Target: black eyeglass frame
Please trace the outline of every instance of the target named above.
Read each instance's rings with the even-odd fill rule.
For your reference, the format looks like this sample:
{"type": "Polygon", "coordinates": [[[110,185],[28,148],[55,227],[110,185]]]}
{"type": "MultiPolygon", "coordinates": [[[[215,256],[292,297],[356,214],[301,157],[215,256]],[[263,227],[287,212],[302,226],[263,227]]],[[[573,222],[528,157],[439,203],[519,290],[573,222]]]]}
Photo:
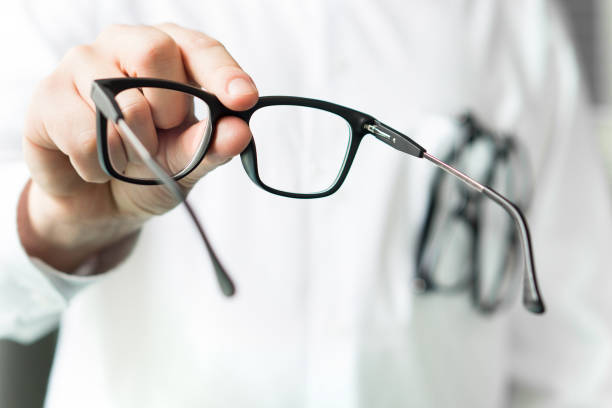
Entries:
{"type": "Polygon", "coordinates": [[[221,288],[226,295],[231,296],[235,291],[233,283],[221,265],[204,232],[193,210],[187,203],[176,182],[194,170],[204,158],[208,147],[201,149],[200,156],[191,161],[191,169],[185,169],[175,176],[163,175],[164,171],[152,160],[146,149],[142,149],[142,156],[149,167],[160,175],[160,179],[136,179],[127,177],[115,171],[110,160],[107,143],[107,118],[132,135],[135,143],[140,143],[124,120],[122,112],[115,99],[116,95],[124,90],[132,88],[155,87],[183,92],[201,99],[207,104],[210,110],[210,120],[213,131],[220,118],[227,116],[235,116],[241,118],[248,124],[254,112],[264,107],[280,105],[300,106],[318,109],[335,114],[346,120],[351,130],[350,143],[338,176],[335,181],[328,189],[311,194],[295,193],[278,190],[268,186],[259,178],[255,143],[253,139],[241,154],[242,164],[249,178],[258,186],[268,192],[286,197],[307,199],[325,197],[337,191],[345,180],[360,143],[366,135],[371,134],[381,141],[398,150],[418,158],[424,158],[448,173],[455,176],[505,209],[514,219],[522,239],[526,269],[524,279],[523,303],[528,310],[537,314],[543,313],[545,308],[539,289],[536,276],[530,235],[526,220],[520,209],[507,199],[489,187],[485,186],[433,156],[412,139],[362,112],[329,102],[315,99],[287,96],[262,96],[253,107],[244,111],[234,111],[224,106],[216,96],[201,89],[177,82],[153,78],[124,78],[95,79],[92,84],[91,96],[96,106],[98,156],[102,169],[111,176],[126,182],[143,185],[155,185],[164,184],[180,199],[185,203],[201,234],[210,255],[221,288]]]}
{"type": "MultiPolygon", "coordinates": [[[[279,190],[269,186],[260,179],[257,163],[256,143],[253,139],[241,154],[243,166],[249,177],[256,185],[271,193],[292,198],[310,199],[328,196],[336,192],[346,179],[362,139],[370,133],[365,129],[365,124],[380,123],[371,116],[343,106],[321,100],[288,96],[262,96],[253,107],[244,111],[234,111],[224,106],[216,96],[201,89],[180,83],[152,78],[112,78],[95,80],[92,90],[92,96],[97,107],[96,116],[99,160],[105,172],[113,177],[126,182],[143,185],[163,185],[163,181],[155,179],[140,179],[127,177],[114,169],[110,159],[107,140],[107,117],[114,122],[119,118],[116,113],[121,110],[114,100],[115,96],[126,89],[152,87],[184,92],[202,100],[209,106],[211,124],[214,129],[218,121],[225,116],[235,116],[241,118],[248,124],[253,114],[259,109],[271,106],[299,106],[318,109],[338,115],[348,123],[351,131],[350,143],[338,175],[332,185],[323,191],[312,193],[296,193],[279,190]],[[111,106],[104,107],[110,102],[111,106]]],[[[207,149],[202,149],[198,157],[191,162],[190,168],[171,178],[177,181],[186,176],[198,166],[205,156],[207,149]]],[[[413,145],[411,153],[419,158],[425,150],[415,142],[411,141],[413,145]]]]}

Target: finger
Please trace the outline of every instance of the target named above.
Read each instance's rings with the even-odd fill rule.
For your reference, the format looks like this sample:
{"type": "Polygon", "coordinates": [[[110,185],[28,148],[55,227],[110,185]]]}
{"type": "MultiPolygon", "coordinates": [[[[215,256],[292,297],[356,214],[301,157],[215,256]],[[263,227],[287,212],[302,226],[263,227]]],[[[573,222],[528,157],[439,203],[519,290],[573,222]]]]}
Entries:
{"type": "Polygon", "coordinates": [[[184,67],[189,78],[196,82],[217,96],[224,105],[233,110],[242,110],[247,109],[255,104],[258,98],[258,92],[250,76],[245,73],[220,42],[200,32],[184,28],[174,24],[166,23],[156,27],[170,35],[178,46],[182,56],[184,67]]]}
{"type": "Polygon", "coordinates": [[[85,183],[75,171],[70,162],[67,156],[57,149],[48,149],[40,145],[33,142],[31,137],[27,136],[32,134],[26,131],[26,137],[23,138],[23,149],[25,161],[29,169],[32,180],[45,191],[56,196],[66,196],[70,193],[76,191],[80,185],[85,183]]]}
{"type": "MultiPolygon", "coordinates": [[[[41,94],[34,98],[39,104],[35,111],[42,112],[40,120],[43,124],[42,131],[34,132],[33,142],[48,149],[57,149],[67,156],[77,174],[85,181],[98,183],[107,181],[108,177],[98,162],[94,106],[88,93],[93,79],[101,77],[112,77],[123,76],[118,68],[102,57],[90,46],[79,46],[70,50],[63,59],[55,74],[43,82],[41,94]]],[[[148,104],[144,96],[136,89],[122,92],[118,101],[125,118],[138,133],[144,145],[153,153],[157,151],[157,140],[148,104]]],[[[115,151],[116,141],[120,136],[110,122],[107,127],[109,144],[111,153],[115,151]]],[[[136,163],[139,159],[129,144],[121,142],[123,148],[136,163]]],[[[111,159],[118,157],[114,155],[111,159]]],[[[111,160],[113,164],[117,161],[111,160]]]]}
{"type": "MultiPolygon", "coordinates": [[[[114,25],[106,29],[97,39],[96,43],[104,57],[109,58],[129,77],[154,77],[184,83],[188,81],[183,65],[179,48],[171,36],[155,27],[145,26],[136,26],[114,25]]],[[[189,110],[188,102],[180,92],[154,88],[142,88],[143,94],[150,103],[150,109],[156,127],[166,129],[174,127],[182,123],[189,110]]]]}
{"type": "Polygon", "coordinates": [[[29,125],[25,135],[24,148],[27,162],[31,169],[33,178],[42,185],[50,186],[55,185],[61,190],[76,182],[72,177],[65,175],[70,163],[81,179],[88,182],[101,183],[109,179],[98,163],[96,133],[94,113],[76,91],[69,78],[65,75],[57,74],[48,78],[43,82],[33,98],[34,102],[31,110],[33,117],[29,116],[28,123],[40,123],[40,126],[29,125]],[[67,181],[61,181],[61,177],[68,177],[67,181]]]}
{"type": "Polygon", "coordinates": [[[190,187],[208,172],[225,163],[235,156],[239,154],[244,150],[251,140],[252,136],[249,126],[242,120],[236,117],[229,116],[223,118],[217,123],[215,133],[207,152],[201,163],[189,174],[181,180],[181,184],[185,186],[190,187]]]}
{"type": "Polygon", "coordinates": [[[204,149],[206,140],[209,139],[211,129],[209,121],[205,118],[200,122],[192,113],[181,125],[167,130],[158,130],[159,147],[155,159],[158,163],[172,175],[176,175],[191,165],[192,161],[197,157],[199,152],[204,149]]]}
{"type": "MultiPolygon", "coordinates": [[[[89,94],[92,82],[97,78],[121,77],[125,76],[114,63],[91,46],[78,46],[69,51],[60,64],[60,71],[68,72],[73,83],[66,86],[78,91],[81,98],[89,105],[91,110],[95,112],[95,106],[89,94]]],[[[143,144],[151,154],[156,154],[158,143],[154,124],[150,104],[142,92],[135,88],[120,92],[115,98],[126,121],[139,137],[143,144]]],[[[110,120],[107,125],[107,138],[110,145],[115,147],[120,144],[130,160],[138,164],[141,160],[129,142],[125,141],[110,120]]]]}
{"type": "MultiPolygon", "coordinates": [[[[142,93],[137,89],[128,89],[118,94],[115,98],[125,121],[143,144],[152,155],[157,154],[159,143],[155,126],[153,120],[151,109],[151,105],[142,93]]],[[[119,132],[115,124],[109,121],[108,134],[109,144],[116,146],[120,143],[127,155],[127,161],[140,164],[142,160],[126,136],[119,132]]]]}

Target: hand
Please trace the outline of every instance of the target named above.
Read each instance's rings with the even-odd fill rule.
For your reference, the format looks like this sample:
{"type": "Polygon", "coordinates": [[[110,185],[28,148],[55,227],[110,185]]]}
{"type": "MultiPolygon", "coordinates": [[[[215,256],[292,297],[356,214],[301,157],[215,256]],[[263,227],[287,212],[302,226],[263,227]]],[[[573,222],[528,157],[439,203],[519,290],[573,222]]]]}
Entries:
{"type": "MultiPolygon", "coordinates": [[[[245,110],[256,103],[258,96],[254,83],[219,42],[201,33],[171,24],[155,26],[113,26],[103,31],[93,44],[77,46],[68,52],[54,72],[41,82],[31,101],[23,141],[25,158],[31,173],[31,181],[23,191],[18,210],[18,225],[22,243],[29,255],[38,257],[59,270],[71,272],[90,256],[134,233],[152,216],[164,213],[178,204],[162,186],[139,186],[112,179],[104,173],[98,162],[96,147],[95,107],[89,96],[93,79],[112,77],[154,77],[181,82],[194,81],[216,95],[224,105],[233,110],[245,110]]],[[[251,133],[246,123],[237,117],[226,117],[219,121],[206,156],[194,172],[197,176],[183,181],[183,187],[188,190],[198,178],[240,153],[250,141],[251,133]]],[[[147,112],[148,126],[155,126],[159,120],[172,116],[172,107],[151,95],[136,93],[134,111],[147,112]]]]}

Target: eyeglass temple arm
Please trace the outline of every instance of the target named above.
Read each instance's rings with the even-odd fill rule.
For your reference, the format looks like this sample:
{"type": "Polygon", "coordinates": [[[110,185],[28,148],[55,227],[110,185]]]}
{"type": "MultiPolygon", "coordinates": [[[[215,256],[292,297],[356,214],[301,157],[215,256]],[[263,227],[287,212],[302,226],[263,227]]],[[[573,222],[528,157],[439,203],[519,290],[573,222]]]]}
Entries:
{"type": "Polygon", "coordinates": [[[525,272],[523,288],[523,304],[530,312],[538,314],[544,313],[545,307],[540,292],[536,276],[534,259],[530,234],[526,220],[522,212],[516,205],[494,190],[479,183],[460,171],[431,155],[423,148],[410,138],[379,122],[367,124],[363,128],[380,140],[398,150],[419,158],[424,158],[443,170],[459,179],[475,190],[481,193],[502,207],[513,219],[518,228],[525,259],[525,272]]]}
{"type": "Polygon", "coordinates": [[[184,204],[198,231],[205,245],[215,272],[218,283],[222,292],[228,297],[235,294],[235,285],[221,264],[214,250],[211,245],[203,228],[194,210],[187,201],[185,195],[179,186],[157,163],[129,126],[125,121],[121,111],[112,94],[100,86],[98,83],[94,82],[92,86],[91,96],[96,106],[102,113],[106,117],[116,124],[127,138],[129,142],[146,165],[162,182],[165,186],[176,199],[184,204]]]}
{"type": "Polygon", "coordinates": [[[211,262],[215,270],[216,277],[219,285],[223,293],[227,296],[231,296],[235,294],[235,285],[221,264],[214,250],[211,245],[203,228],[195,212],[191,206],[187,201],[185,195],[179,186],[156,162],[138,138],[127,124],[124,119],[120,118],[117,122],[118,126],[122,131],[145,164],[163,183],[177,200],[183,203],[197,228],[209,254],[211,262]]]}

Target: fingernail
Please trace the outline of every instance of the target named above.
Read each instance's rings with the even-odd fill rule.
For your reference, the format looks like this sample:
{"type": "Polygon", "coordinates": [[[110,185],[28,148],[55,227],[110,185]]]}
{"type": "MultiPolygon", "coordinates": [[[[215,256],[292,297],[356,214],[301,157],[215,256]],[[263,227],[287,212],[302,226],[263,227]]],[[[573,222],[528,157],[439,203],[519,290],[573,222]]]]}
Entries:
{"type": "Polygon", "coordinates": [[[228,88],[228,93],[233,96],[237,96],[250,94],[257,93],[256,89],[253,84],[249,81],[243,78],[235,78],[229,83],[228,88]]]}

